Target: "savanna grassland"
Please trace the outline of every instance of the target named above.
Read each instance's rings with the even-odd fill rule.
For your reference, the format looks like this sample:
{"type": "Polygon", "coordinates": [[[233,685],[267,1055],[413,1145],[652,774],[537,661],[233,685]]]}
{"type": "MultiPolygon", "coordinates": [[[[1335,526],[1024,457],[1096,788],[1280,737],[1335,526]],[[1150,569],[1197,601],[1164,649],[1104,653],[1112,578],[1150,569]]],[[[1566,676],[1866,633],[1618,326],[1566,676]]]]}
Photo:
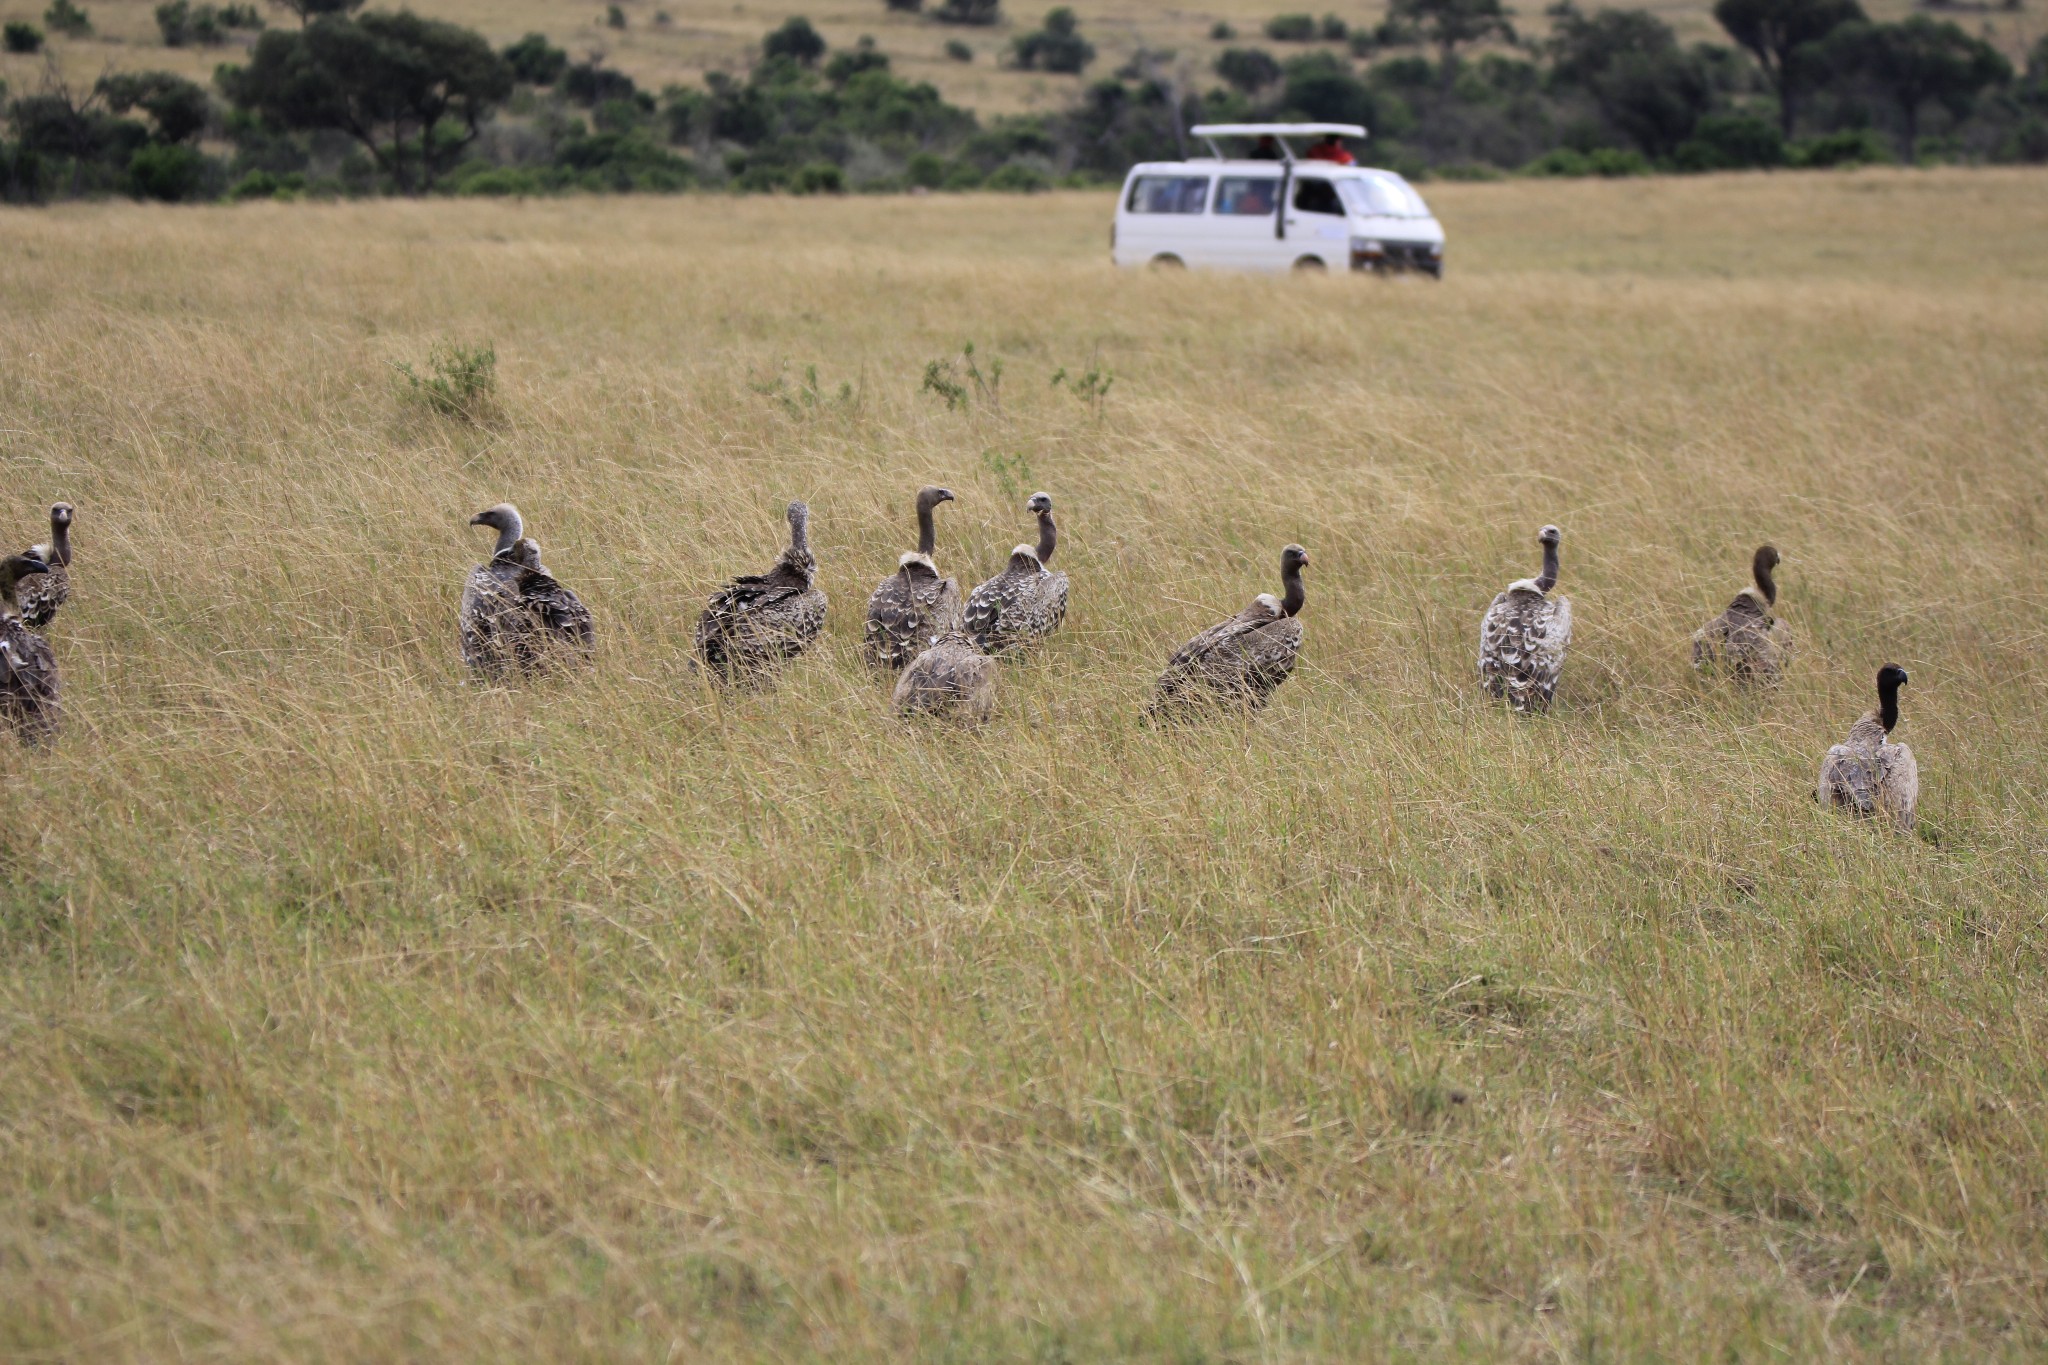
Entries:
{"type": "Polygon", "coordinates": [[[1105,263],[1109,196],[388,202],[191,209],[82,204],[0,218],[0,443],[8,544],[38,539],[50,500],[79,505],[73,600],[51,631],[68,683],[67,732],[48,755],[0,741],[0,1354],[11,1360],[680,1360],[2037,1359],[2048,1349],[2047,766],[2048,176],[1981,170],[1431,187],[1452,241],[1447,282],[1117,274],[1105,263]],[[977,581],[1028,535],[1027,494],[1053,493],[1075,600],[1063,635],[1002,677],[998,719],[979,734],[897,722],[855,653],[864,596],[911,542],[910,494],[929,480],[960,494],[939,513],[941,568],[977,581]],[[501,497],[519,502],[552,567],[597,613],[602,653],[587,678],[506,691],[466,684],[455,650],[455,598],[487,540],[466,518],[501,497]],[[1311,550],[1303,668],[1259,718],[1160,734],[1137,711],[1171,647],[1266,590],[1287,540],[1311,550]],[[721,697],[687,667],[690,623],[716,581],[773,560],[789,498],[807,497],[831,615],[823,644],[769,694],[721,697]],[[1476,693],[1477,617],[1503,583],[1533,572],[1542,522],[1558,522],[1578,631],[1555,713],[1518,719],[1476,693]],[[1921,830],[1902,838],[1814,807],[1810,781],[1890,659],[1911,669],[1900,732],[1922,766],[1921,830]],[[1685,663],[1689,632],[1728,602],[1764,539],[1785,550],[1782,603],[1801,648],[1786,686],[1761,700],[1700,690],[1685,663]],[[475,426],[404,405],[392,363],[487,339],[500,357],[497,410],[475,426]],[[972,341],[1001,398],[953,411],[918,388],[927,365],[972,341]],[[1113,372],[1099,406],[1050,377],[1113,372]]]}

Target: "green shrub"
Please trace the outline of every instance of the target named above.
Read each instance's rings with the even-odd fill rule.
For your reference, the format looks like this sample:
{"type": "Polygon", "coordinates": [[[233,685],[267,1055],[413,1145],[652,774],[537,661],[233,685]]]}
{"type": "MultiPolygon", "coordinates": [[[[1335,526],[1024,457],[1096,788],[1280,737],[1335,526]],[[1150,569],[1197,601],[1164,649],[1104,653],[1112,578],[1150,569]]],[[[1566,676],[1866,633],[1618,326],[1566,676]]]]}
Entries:
{"type": "Polygon", "coordinates": [[[1038,69],[1061,74],[1078,74],[1092,62],[1096,54],[1095,48],[1078,34],[1078,18],[1070,7],[1060,6],[1048,12],[1042,29],[1018,37],[1012,42],[1016,63],[1020,69],[1038,69]]]}
{"type": "Polygon", "coordinates": [[[945,0],[931,12],[932,17],[941,22],[974,26],[991,26],[1001,22],[1000,0],[945,0]]]}
{"type": "Polygon", "coordinates": [[[568,56],[565,51],[551,44],[542,33],[530,32],[500,53],[518,80],[534,86],[552,86],[560,79],[568,64],[568,56]]]}
{"type": "Polygon", "coordinates": [[[1217,74],[1233,87],[1251,96],[1278,82],[1282,74],[1280,63],[1265,50],[1256,48],[1231,48],[1225,50],[1214,63],[1217,74]]]}
{"type": "Polygon", "coordinates": [[[845,176],[842,168],[828,162],[813,162],[800,167],[787,181],[789,191],[796,194],[843,193],[846,188],[845,176]]]}
{"type": "Polygon", "coordinates": [[[1015,162],[1011,162],[997,169],[983,183],[983,188],[996,191],[1032,193],[1049,189],[1051,184],[1050,177],[1040,170],[1031,166],[1015,162]]]}
{"type": "Polygon", "coordinates": [[[798,16],[789,19],[779,28],[768,34],[763,41],[763,55],[770,58],[785,57],[804,67],[814,66],[825,52],[828,45],[806,17],[798,16]]]}
{"type": "Polygon", "coordinates": [[[1565,177],[1597,176],[1615,178],[1650,174],[1653,168],[1638,151],[1612,148],[1596,148],[1586,153],[1569,148],[1556,148],[1535,159],[1523,168],[1523,174],[1534,176],[1565,177]]]}
{"type": "Polygon", "coordinates": [[[5,51],[15,54],[32,54],[43,48],[44,34],[32,24],[24,21],[9,21],[0,30],[0,41],[4,41],[5,51]]]}
{"type": "Polygon", "coordinates": [[[1211,41],[1226,42],[1234,40],[1237,36],[1235,28],[1227,22],[1218,20],[1211,28],[1208,35],[1211,41]]]}
{"type": "Polygon", "coordinates": [[[606,26],[616,30],[623,30],[627,28],[627,20],[621,6],[617,4],[611,4],[607,6],[606,17],[606,26]]]}
{"type": "Polygon", "coordinates": [[[1794,144],[1787,153],[1790,165],[1807,168],[1823,168],[1872,164],[1888,164],[1894,160],[1893,150],[1887,140],[1873,130],[1865,128],[1841,130],[1794,144]]]}
{"type": "Polygon", "coordinates": [[[964,63],[971,63],[974,59],[974,50],[966,43],[957,39],[953,39],[946,42],[943,49],[945,56],[952,60],[964,63]]]}
{"type": "Polygon", "coordinates": [[[136,150],[131,156],[127,170],[130,191],[135,197],[170,202],[190,200],[201,196],[208,167],[208,159],[194,147],[180,144],[152,143],[136,150]]]}
{"type": "Polygon", "coordinates": [[[70,0],[53,0],[44,13],[44,21],[50,30],[74,38],[87,36],[94,30],[88,13],[70,0]]]}
{"type": "Polygon", "coordinates": [[[1327,14],[1319,21],[1318,34],[1324,41],[1345,42],[1349,35],[1349,26],[1342,18],[1334,14],[1327,14]]]}
{"type": "Polygon", "coordinates": [[[1675,149],[1672,159],[1680,170],[1693,171],[1778,167],[1785,164],[1789,155],[1779,126],[1748,113],[1706,115],[1697,122],[1692,136],[1675,149]]]}
{"type": "Polygon", "coordinates": [[[487,342],[477,347],[437,343],[430,351],[425,376],[405,362],[392,362],[392,366],[405,381],[400,400],[441,415],[474,422],[482,422],[497,414],[497,401],[494,346],[487,342]]]}
{"type": "Polygon", "coordinates": [[[935,189],[943,186],[948,168],[944,159],[935,153],[921,150],[910,157],[906,166],[906,178],[909,184],[929,189],[935,189]]]}
{"type": "Polygon", "coordinates": [[[1317,31],[1316,20],[1309,14],[1287,14],[1273,17],[1264,24],[1264,34],[1269,40],[1287,42],[1309,42],[1315,39],[1317,31]]]}
{"type": "Polygon", "coordinates": [[[259,199],[272,199],[287,200],[296,198],[306,190],[306,177],[300,172],[289,172],[281,175],[259,169],[250,172],[227,191],[226,198],[233,203],[259,199]]]}

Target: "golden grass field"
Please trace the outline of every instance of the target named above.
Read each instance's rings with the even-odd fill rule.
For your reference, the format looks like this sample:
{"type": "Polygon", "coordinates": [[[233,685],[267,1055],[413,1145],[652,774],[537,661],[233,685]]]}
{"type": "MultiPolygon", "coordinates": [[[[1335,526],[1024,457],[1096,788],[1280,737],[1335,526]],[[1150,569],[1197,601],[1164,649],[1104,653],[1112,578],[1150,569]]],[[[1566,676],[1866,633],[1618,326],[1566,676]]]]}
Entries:
{"type": "MultiPolygon", "coordinates": [[[[1268,47],[1284,57],[1307,46],[1269,43],[1259,31],[1266,19],[1280,13],[1336,13],[1352,25],[1370,27],[1386,15],[1384,0],[1339,5],[1301,0],[1206,0],[1192,7],[1162,7],[1145,0],[1085,0],[1073,6],[1100,56],[1084,77],[1015,70],[1003,64],[1015,36],[1038,26],[1056,0],[1004,0],[1004,26],[966,29],[887,10],[883,0],[788,0],[768,5],[744,0],[619,0],[629,26],[622,32],[605,24],[606,0],[411,0],[405,7],[474,27],[499,47],[538,30],[579,60],[596,53],[651,91],[675,82],[698,86],[705,70],[745,71],[758,54],[761,37],[792,15],[806,15],[834,47],[850,46],[862,36],[873,36],[904,78],[932,82],[951,101],[987,114],[1059,111],[1074,102],[1087,82],[1107,76],[1141,50],[1173,52],[1172,67],[1197,91],[1218,84],[1212,63],[1227,46],[1207,36],[1218,20],[1234,26],[1240,43],[1268,47]],[[976,52],[972,63],[952,61],[942,51],[948,39],[966,42],[976,52]]],[[[249,34],[222,48],[164,48],[153,13],[158,0],[80,0],[95,22],[95,36],[78,40],[52,36],[48,50],[67,80],[83,93],[104,70],[166,69],[206,82],[220,62],[242,60],[249,34]]],[[[1985,36],[2022,67],[2028,49],[2048,28],[2033,10],[1958,16],[1971,33],[1985,36]]],[[[1684,40],[1729,41],[1712,17],[1712,0],[1627,0],[1627,7],[1647,9],[1669,21],[1684,40]]],[[[42,86],[46,57],[0,54],[0,76],[19,94],[42,86]]],[[[40,22],[47,0],[0,0],[0,18],[40,22]]],[[[1515,6],[1524,36],[1541,38],[1550,28],[1539,3],[1515,6]]],[[[1911,0],[1866,0],[1865,8],[1876,18],[1897,19],[1913,11],[1911,0]]],[[[297,24],[290,12],[257,2],[272,26],[297,24]]]]}
{"type": "Polygon", "coordinates": [[[50,500],[79,505],[73,599],[51,631],[68,685],[67,731],[47,755],[0,738],[0,1357],[9,1360],[686,1360],[2039,1359],[2048,1346],[2047,616],[2048,176],[2027,171],[1877,172],[1431,187],[1452,242],[1446,282],[1115,273],[1105,262],[1110,196],[377,202],[184,209],[105,203],[0,214],[0,441],[7,545],[39,539],[50,500]],[[998,720],[980,733],[896,722],[855,652],[865,595],[911,541],[910,494],[928,480],[961,495],[939,513],[941,567],[975,582],[1028,534],[1027,493],[1053,492],[1075,596],[1065,633],[1001,679],[998,720]],[[508,497],[599,620],[600,663],[577,685],[467,686],[455,651],[455,598],[487,539],[467,517],[508,497]],[[1136,714],[1171,647],[1266,590],[1286,540],[1311,549],[1303,668],[1259,718],[1161,734],[1136,714]],[[771,694],[720,697],[687,668],[690,623],[718,580],[772,561],[789,497],[811,500],[828,636],[771,694]],[[1556,711],[1518,719],[1475,690],[1476,624],[1556,520],[1578,629],[1556,711]],[[1902,838],[1815,807],[1810,785],[1888,659],[1911,669],[1900,735],[1920,758],[1921,831],[1902,838]],[[1801,651],[1783,690],[1759,700],[1700,690],[1686,663],[1689,633],[1724,606],[1769,538],[1801,651]],[[388,363],[487,338],[500,355],[500,416],[482,428],[406,410],[388,363]],[[1005,364],[1000,404],[953,413],[917,390],[925,364],[970,341],[1005,364]],[[1095,359],[1116,377],[1099,417],[1048,378],[1095,359]]]}

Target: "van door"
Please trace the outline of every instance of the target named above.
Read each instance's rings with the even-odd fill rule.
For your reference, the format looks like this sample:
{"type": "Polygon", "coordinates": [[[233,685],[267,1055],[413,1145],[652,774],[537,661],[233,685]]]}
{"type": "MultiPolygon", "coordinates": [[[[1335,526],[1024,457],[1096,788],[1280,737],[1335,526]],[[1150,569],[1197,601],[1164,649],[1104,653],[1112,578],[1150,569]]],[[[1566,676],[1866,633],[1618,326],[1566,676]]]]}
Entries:
{"type": "Polygon", "coordinates": [[[1202,248],[1203,226],[1210,182],[1208,175],[1147,174],[1135,175],[1125,199],[1117,255],[1131,264],[1147,263],[1161,256],[1174,256],[1186,264],[1195,264],[1202,248]]]}
{"type": "Polygon", "coordinates": [[[1281,269],[1293,258],[1283,255],[1287,244],[1279,238],[1276,210],[1282,181],[1278,174],[1228,174],[1219,176],[1207,225],[1213,263],[1243,269],[1281,269]]]}
{"type": "Polygon", "coordinates": [[[1292,264],[1306,257],[1316,257],[1329,269],[1340,270],[1349,268],[1349,222],[1344,204],[1334,183],[1325,176],[1298,173],[1293,185],[1287,223],[1288,264],[1292,264]]]}

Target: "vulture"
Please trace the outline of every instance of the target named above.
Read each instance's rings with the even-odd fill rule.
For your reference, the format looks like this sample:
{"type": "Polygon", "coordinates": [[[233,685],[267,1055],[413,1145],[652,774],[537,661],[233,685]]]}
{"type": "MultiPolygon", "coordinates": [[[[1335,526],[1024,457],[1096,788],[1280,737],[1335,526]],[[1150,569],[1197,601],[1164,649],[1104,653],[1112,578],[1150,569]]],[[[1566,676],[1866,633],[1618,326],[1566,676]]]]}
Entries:
{"type": "Polygon", "coordinates": [[[931,638],[961,629],[962,605],[957,581],[939,576],[933,558],[935,545],[934,510],[939,504],[956,498],[949,489],[929,485],[918,492],[916,503],[919,532],[918,550],[901,556],[898,570],[879,584],[868,601],[863,643],[865,655],[874,666],[900,670],[931,638]]]}
{"type": "Polygon", "coordinates": [[[1481,623],[1478,668],[1480,683],[1494,697],[1505,697],[1518,713],[1547,707],[1555,694],[1571,634],[1571,606],[1568,597],[1548,598],[1558,578],[1560,529],[1547,524],[1538,535],[1543,548],[1543,567],[1539,577],[1516,581],[1495,597],[1481,623]]]}
{"type": "Polygon", "coordinates": [[[577,659],[588,661],[595,649],[594,626],[591,614],[574,592],[561,585],[542,564],[540,546],[532,538],[521,538],[511,554],[520,571],[517,584],[519,594],[534,622],[534,641],[539,647],[520,660],[530,672],[556,660],[577,659]]]}
{"type": "Polygon", "coordinates": [[[979,649],[991,655],[1033,644],[1055,631],[1063,621],[1068,601],[1068,580],[1065,572],[1054,573],[1047,568],[1057,543],[1057,529],[1053,519],[1050,495],[1039,491],[1029,499],[1026,509],[1037,514],[1040,532],[1036,548],[1022,543],[1014,548],[1004,571],[976,587],[967,600],[964,615],[965,630],[979,649]]]}
{"type": "Polygon", "coordinates": [[[32,630],[42,630],[53,620],[59,608],[69,600],[69,569],[72,557],[69,533],[75,510],[69,503],[57,502],[50,509],[51,539],[47,545],[34,545],[27,553],[45,564],[48,573],[29,577],[17,587],[23,622],[32,630]]]}
{"type": "Polygon", "coordinates": [[[808,509],[803,502],[791,502],[787,509],[791,544],[766,574],[737,576],[713,593],[696,626],[695,643],[700,662],[723,681],[751,685],[767,682],[778,668],[807,649],[821,633],[827,605],[826,595],[815,586],[816,562],[807,543],[808,509]]]}
{"type": "Polygon", "coordinates": [[[1814,799],[1834,807],[1846,807],[1859,817],[1885,816],[1903,833],[1912,830],[1915,821],[1918,793],[1917,763],[1909,747],[1891,742],[1889,736],[1899,720],[1898,690],[1910,680],[1905,669],[1888,663],[1877,674],[1878,707],[1862,716],[1849,730],[1846,741],[1830,748],[1821,765],[1814,799]]]}
{"type": "Polygon", "coordinates": [[[1306,599],[1300,573],[1310,560],[1302,546],[1289,544],[1280,555],[1284,597],[1260,594],[1243,612],[1202,632],[1172,655],[1145,712],[1149,718],[1166,718],[1195,708],[1221,706],[1247,710],[1261,709],[1295,668],[1303,639],[1298,615],[1306,599]]]}
{"type": "Polygon", "coordinates": [[[904,717],[922,714],[942,715],[975,726],[989,720],[995,705],[996,664],[966,633],[956,630],[938,636],[908,664],[900,676],[893,694],[893,708],[904,717]]]}
{"type": "Polygon", "coordinates": [[[516,507],[508,503],[491,507],[473,517],[470,524],[493,528],[498,534],[490,561],[471,570],[462,596],[458,624],[463,660],[479,675],[497,682],[517,673],[534,676],[556,661],[589,657],[595,641],[590,613],[573,593],[559,584],[542,566],[538,544],[523,537],[523,520],[516,507]]]}
{"type": "Polygon", "coordinates": [[[40,744],[55,738],[61,713],[59,676],[55,657],[46,639],[25,627],[19,604],[19,583],[48,575],[49,566],[35,554],[17,554],[0,560],[0,715],[25,743],[40,744]]]}
{"type": "Polygon", "coordinates": [[[1773,571],[1782,560],[1774,546],[1764,545],[1755,552],[1752,568],[1755,586],[1742,589],[1722,614],[1709,622],[1692,637],[1692,664],[1703,677],[1724,674],[1739,683],[1776,684],[1792,655],[1792,635],[1788,624],[1773,613],[1777,592],[1773,571]]]}

